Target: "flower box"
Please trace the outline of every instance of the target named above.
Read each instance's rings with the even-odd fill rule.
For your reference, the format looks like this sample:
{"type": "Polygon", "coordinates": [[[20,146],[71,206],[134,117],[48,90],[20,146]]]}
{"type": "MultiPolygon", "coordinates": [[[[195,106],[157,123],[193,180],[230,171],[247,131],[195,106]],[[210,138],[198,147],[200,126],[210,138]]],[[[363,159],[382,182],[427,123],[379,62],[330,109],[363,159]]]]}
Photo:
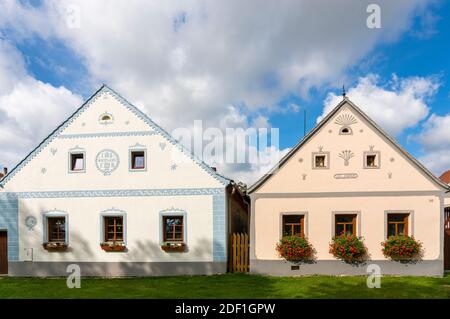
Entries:
{"type": "Polygon", "coordinates": [[[172,243],[168,242],[170,243],[164,243],[161,245],[161,249],[166,252],[183,252],[185,251],[187,246],[186,245],[185,243],[172,243]]]}
{"type": "Polygon", "coordinates": [[[62,252],[67,250],[68,246],[68,244],[64,242],[47,242],[49,243],[44,243],[43,246],[45,250],[53,252],[62,252]]]}
{"type": "Polygon", "coordinates": [[[285,236],[277,243],[276,248],[279,256],[284,259],[291,262],[298,263],[312,261],[314,258],[315,250],[308,240],[307,238],[295,236],[285,236]]]}
{"type": "Polygon", "coordinates": [[[103,250],[109,252],[120,252],[125,251],[126,247],[124,243],[122,242],[104,242],[106,243],[101,243],[100,245],[102,249],[103,250]]]}
{"type": "Polygon", "coordinates": [[[363,239],[357,236],[348,234],[342,234],[333,238],[330,244],[329,251],[334,257],[343,261],[350,264],[360,264],[365,262],[368,258],[367,249],[364,244],[363,239]]]}
{"type": "Polygon", "coordinates": [[[382,251],[385,257],[395,261],[411,261],[420,260],[423,254],[422,243],[411,236],[392,236],[394,237],[389,237],[386,241],[382,242],[382,251]]]}

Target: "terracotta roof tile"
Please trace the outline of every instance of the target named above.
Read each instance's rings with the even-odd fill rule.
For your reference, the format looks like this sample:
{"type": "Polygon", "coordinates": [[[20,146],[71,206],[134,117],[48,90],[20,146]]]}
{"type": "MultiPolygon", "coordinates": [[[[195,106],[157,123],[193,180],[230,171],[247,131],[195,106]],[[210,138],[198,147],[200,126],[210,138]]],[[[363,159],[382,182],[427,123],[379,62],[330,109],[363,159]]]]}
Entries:
{"type": "Polygon", "coordinates": [[[442,181],[447,184],[450,184],[450,170],[448,170],[442,174],[442,175],[438,178],[442,181]]]}

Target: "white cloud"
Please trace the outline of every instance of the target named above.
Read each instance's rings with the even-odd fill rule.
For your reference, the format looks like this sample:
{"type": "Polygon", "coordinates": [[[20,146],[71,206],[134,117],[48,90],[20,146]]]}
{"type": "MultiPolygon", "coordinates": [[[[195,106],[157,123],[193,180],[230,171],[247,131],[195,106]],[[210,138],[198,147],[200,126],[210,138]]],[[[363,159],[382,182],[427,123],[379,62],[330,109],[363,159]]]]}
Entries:
{"type": "Polygon", "coordinates": [[[64,87],[55,87],[37,80],[30,76],[25,69],[25,64],[19,52],[5,41],[0,39],[0,135],[1,155],[0,164],[11,168],[33,148],[82,103],[82,97],[73,94],[64,87]]]}
{"type": "MultiPolygon", "coordinates": [[[[359,79],[356,85],[348,90],[347,95],[350,99],[384,129],[389,133],[394,136],[406,129],[418,125],[418,123],[426,118],[429,112],[426,99],[433,96],[439,87],[439,81],[434,77],[417,77],[399,78],[394,75],[391,82],[385,85],[380,85],[378,76],[372,74],[359,79]]],[[[327,97],[324,104],[324,111],[322,116],[318,118],[318,121],[331,111],[343,98],[331,92],[327,97]]]]}
{"type": "MultiPolygon", "coordinates": [[[[426,7],[423,1],[377,1],[382,9],[382,30],[366,28],[366,7],[372,1],[311,1],[287,0],[282,2],[240,1],[209,1],[197,0],[186,2],[160,0],[149,2],[135,0],[111,2],[106,0],[86,1],[75,0],[61,1],[46,1],[38,8],[11,0],[4,0],[0,4],[0,28],[6,26],[11,37],[18,41],[24,41],[37,35],[48,40],[61,41],[79,55],[85,63],[88,71],[86,83],[107,83],[143,110],[156,121],[169,130],[182,126],[190,127],[195,119],[202,119],[206,125],[222,128],[248,122],[248,117],[254,117],[263,108],[272,108],[289,94],[307,96],[311,88],[323,87],[344,76],[347,68],[358,63],[379,43],[394,40],[408,29],[413,17],[426,7]]],[[[261,117],[255,123],[266,125],[261,117]]]]}
{"type": "Polygon", "coordinates": [[[426,150],[438,150],[444,148],[450,149],[450,114],[443,116],[439,116],[433,113],[429,118],[424,125],[423,131],[416,137],[426,150]]]}
{"type": "Polygon", "coordinates": [[[435,150],[427,152],[423,156],[419,157],[419,161],[423,163],[426,167],[438,177],[446,171],[450,169],[450,150],[442,148],[444,149],[435,150]]]}
{"type": "Polygon", "coordinates": [[[432,114],[423,126],[422,132],[414,136],[413,139],[419,142],[423,148],[423,155],[420,159],[430,170],[438,176],[444,172],[450,169],[450,114],[439,116],[435,114],[432,114]]]}

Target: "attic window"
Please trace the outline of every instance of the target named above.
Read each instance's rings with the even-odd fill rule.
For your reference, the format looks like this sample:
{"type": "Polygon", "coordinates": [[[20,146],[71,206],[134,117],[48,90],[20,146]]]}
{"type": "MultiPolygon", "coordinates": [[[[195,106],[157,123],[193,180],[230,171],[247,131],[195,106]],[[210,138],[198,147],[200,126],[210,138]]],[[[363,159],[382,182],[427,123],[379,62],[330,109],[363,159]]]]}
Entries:
{"type": "Polygon", "coordinates": [[[319,153],[313,153],[312,163],[313,169],[325,169],[329,168],[329,153],[327,152],[323,152],[319,153]]]}
{"type": "Polygon", "coordinates": [[[72,172],[85,172],[85,156],[84,152],[79,152],[75,153],[70,153],[69,164],[69,171],[72,172]]]}
{"type": "Polygon", "coordinates": [[[365,152],[364,157],[364,168],[369,169],[376,169],[380,168],[380,153],[378,152],[365,152]]]}
{"type": "Polygon", "coordinates": [[[351,135],[352,133],[352,131],[350,127],[345,126],[343,127],[342,127],[340,131],[340,135],[351,135]]]}
{"type": "Polygon", "coordinates": [[[144,149],[140,150],[130,150],[130,171],[145,171],[146,169],[146,151],[147,150],[144,149]]]}
{"type": "Polygon", "coordinates": [[[114,120],[114,119],[111,113],[106,112],[102,114],[101,114],[98,119],[100,124],[105,124],[103,125],[112,124],[114,120]]]}

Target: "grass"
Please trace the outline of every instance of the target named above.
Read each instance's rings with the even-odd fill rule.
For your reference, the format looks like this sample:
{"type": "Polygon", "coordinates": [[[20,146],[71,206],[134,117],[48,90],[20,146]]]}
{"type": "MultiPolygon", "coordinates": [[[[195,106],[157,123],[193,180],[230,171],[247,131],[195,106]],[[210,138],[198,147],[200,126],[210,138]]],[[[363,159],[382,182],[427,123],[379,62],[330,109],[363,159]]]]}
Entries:
{"type": "Polygon", "coordinates": [[[390,298],[450,298],[450,275],[448,274],[443,278],[417,277],[382,277],[380,289],[369,289],[366,285],[366,277],[341,277],[321,276],[299,277],[273,277],[244,274],[226,274],[210,276],[149,277],[141,278],[81,278],[81,289],[67,289],[65,278],[24,278],[0,277],[0,298],[149,298],[173,298],[177,299],[202,298],[390,298]]]}

